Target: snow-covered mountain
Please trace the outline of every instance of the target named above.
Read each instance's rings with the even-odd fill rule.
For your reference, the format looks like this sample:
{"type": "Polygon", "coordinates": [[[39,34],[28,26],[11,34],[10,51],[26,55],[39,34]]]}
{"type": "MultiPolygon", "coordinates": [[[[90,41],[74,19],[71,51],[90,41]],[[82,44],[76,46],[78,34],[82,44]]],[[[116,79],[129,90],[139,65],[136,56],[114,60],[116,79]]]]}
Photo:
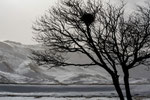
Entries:
{"type": "MultiPolygon", "coordinates": [[[[38,45],[24,45],[20,43],[9,41],[3,41],[5,42],[0,42],[0,83],[25,83],[48,84],[107,84],[111,84],[111,79],[107,72],[101,68],[97,66],[87,67],[73,67],[75,66],[60,67],[48,69],[48,68],[43,66],[39,66],[29,59],[29,58],[31,55],[31,50],[34,49],[40,49],[40,46],[38,45]]],[[[146,70],[140,68],[138,68],[131,72],[132,77],[131,80],[132,83],[148,83],[150,78],[145,76],[150,76],[150,71],[146,71],[146,70]],[[139,70],[141,74],[143,71],[143,75],[138,74],[138,72],[139,70]]],[[[71,57],[76,59],[79,57],[77,56],[76,56],[71,57]]],[[[80,57],[80,61],[82,61],[82,57],[80,57]]]]}

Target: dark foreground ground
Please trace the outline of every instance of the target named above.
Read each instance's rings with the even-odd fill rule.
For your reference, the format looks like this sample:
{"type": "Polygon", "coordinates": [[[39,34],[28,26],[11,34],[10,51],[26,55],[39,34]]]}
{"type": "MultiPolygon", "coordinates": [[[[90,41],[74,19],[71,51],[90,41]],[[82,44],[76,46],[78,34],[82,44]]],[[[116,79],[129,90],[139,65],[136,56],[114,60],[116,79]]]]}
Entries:
{"type": "MultiPolygon", "coordinates": [[[[89,98],[94,97],[117,97],[117,94],[115,90],[113,85],[27,85],[9,84],[0,84],[0,95],[1,97],[6,96],[15,96],[32,97],[85,97],[89,98]]],[[[135,97],[150,97],[150,84],[144,84],[142,85],[131,85],[132,96],[133,95],[135,97]]],[[[124,87],[122,84],[122,88],[124,91],[124,87]]]]}

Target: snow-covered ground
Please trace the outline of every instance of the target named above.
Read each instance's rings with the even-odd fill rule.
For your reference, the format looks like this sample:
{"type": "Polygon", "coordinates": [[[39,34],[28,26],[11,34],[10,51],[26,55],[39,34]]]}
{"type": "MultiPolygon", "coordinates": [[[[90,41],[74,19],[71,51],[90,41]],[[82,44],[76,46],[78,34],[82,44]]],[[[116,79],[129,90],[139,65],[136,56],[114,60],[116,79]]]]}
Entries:
{"type": "MultiPolygon", "coordinates": [[[[31,50],[34,49],[40,49],[42,48],[38,45],[24,45],[20,43],[9,41],[3,41],[5,42],[0,42],[0,83],[23,83],[50,84],[111,84],[112,82],[110,77],[106,71],[101,68],[97,66],[87,67],[75,67],[71,66],[63,67],[59,67],[50,69],[43,66],[39,66],[29,59],[31,55],[31,50]]],[[[141,84],[146,83],[150,83],[150,70],[146,70],[146,68],[137,68],[131,71],[130,75],[131,73],[130,83],[135,83],[133,84],[139,83],[141,84]]],[[[83,62],[84,61],[88,61],[88,58],[87,58],[83,56],[74,54],[75,55],[70,55],[71,60],[83,62]]]]}
{"type": "MultiPolygon", "coordinates": [[[[100,97],[94,98],[61,98],[47,97],[39,97],[41,98],[35,97],[0,97],[0,100],[120,100],[117,98],[103,98],[105,97],[101,98],[100,97]]],[[[141,99],[144,100],[149,100],[147,99],[141,99]]]]}
{"type": "MultiPolygon", "coordinates": [[[[66,97],[68,98],[63,98],[62,96],[62,98],[48,97],[0,97],[0,100],[119,100],[119,98],[113,98],[101,97],[87,98],[82,97],[74,98],[70,98],[66,97]]],[[[142,98],[137,97],[139,98],[134,98],[134,100],[150,100],[150,98],[144,98],[140,97],[142,98]]]]}

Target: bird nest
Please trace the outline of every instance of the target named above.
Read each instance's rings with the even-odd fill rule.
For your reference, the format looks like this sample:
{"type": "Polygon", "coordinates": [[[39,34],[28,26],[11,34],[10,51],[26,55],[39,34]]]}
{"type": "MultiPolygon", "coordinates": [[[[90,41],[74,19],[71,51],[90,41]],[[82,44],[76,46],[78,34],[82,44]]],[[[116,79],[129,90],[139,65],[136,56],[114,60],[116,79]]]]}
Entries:
{"type": "Polygon", "coordinates": [[[87,13],[83,14],[83,16],[81,17],[81,21],[82,21],[88,26],[94,22],[95,18],[93,14],[89,13],[87,13]]]}

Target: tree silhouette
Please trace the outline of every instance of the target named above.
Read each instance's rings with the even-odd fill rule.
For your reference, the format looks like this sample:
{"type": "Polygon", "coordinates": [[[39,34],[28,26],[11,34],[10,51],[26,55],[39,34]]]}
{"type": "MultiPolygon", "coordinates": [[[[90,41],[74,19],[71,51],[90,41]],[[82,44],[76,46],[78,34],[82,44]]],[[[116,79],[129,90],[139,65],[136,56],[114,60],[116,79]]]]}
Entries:
{"type": "Polygon", "coordinates": [[[66,1],[64,0],[56,7],[52,8],[34,24],[33,28],[37,34],[35,38],[38,42],[43,44],[45,48],[43,51],[34,51],[32,59],[34,59],[39,64],[48,64],[52,67],[61,66],[70,66],[68,65],[77,66],[93,66],[95,65],[101,67],[107,71],[111,75],[113,83],[118,94],[120,98],[120,100],[124,100],[124,96],[121,89],[119,81],[119,77],[118,68],[121,68],[124,74],[124,80],[126,95],[128,100],[133,100],[130,92],[129,81],[129,70],[135,67],[142,65],[149,65],[150,51],[150,3],[146,6],[137,6],[138,9],[128,17],[124,14],[124,3],[122,3],[117,7],[108,3],[103,3],[99,0],[89,0],[85,3],[79,0],[70,0],[66,1]],[[81,53],[87,56],[92,62],[86,63],[79,63],[67,62],[66,53],[74,53],[77,52],[81,53]]]}

